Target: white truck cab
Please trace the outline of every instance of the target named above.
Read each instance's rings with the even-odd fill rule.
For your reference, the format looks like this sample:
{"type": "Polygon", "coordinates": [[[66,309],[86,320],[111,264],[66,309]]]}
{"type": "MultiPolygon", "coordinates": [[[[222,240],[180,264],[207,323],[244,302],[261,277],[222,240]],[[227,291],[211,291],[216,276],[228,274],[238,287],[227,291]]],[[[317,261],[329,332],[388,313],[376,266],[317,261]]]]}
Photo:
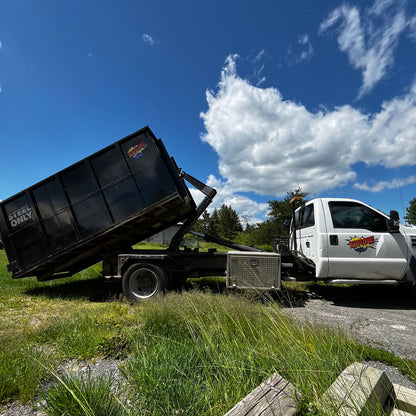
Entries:
{"type": "Polygon", "coordinates": [[[291,234],[289,240],[289,247],[293,254],[314,269],[316,279],[324,280],[330,283],[363,283],[396,284],[405,283],[415,285],[416,281],[416,227],[402,226],[398,221],[398,214],[393,211],[390,217],[362,202],[350,199],[340,199],[318,198],[308,202],[297,209],[292,220],[291,234]]]}

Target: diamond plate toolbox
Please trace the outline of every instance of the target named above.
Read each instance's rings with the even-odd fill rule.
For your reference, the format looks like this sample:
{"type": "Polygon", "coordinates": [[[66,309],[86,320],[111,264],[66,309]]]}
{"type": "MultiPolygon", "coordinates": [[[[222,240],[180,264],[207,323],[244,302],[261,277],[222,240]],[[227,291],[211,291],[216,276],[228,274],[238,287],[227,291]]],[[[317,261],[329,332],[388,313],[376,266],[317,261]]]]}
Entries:
{"type": "Polygon", "coordinates": [[[272,290],[281,289],[281,259],[280,255],[276,253],[256,252],[251,252],[229,251],[227,254],[227,288],[254,289],[272,290]]]}

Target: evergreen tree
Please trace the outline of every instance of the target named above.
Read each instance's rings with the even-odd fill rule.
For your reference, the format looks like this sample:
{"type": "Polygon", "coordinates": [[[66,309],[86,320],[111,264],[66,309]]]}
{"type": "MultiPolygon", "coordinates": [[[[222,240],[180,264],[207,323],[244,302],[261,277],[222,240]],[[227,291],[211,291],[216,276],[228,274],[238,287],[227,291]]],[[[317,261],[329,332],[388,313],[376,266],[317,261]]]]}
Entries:
{"type": "Polygon", "coordinates": [[[219,233],[219,219],[218,210],[216,209],[215,208],[211,216],[211,225],[212,235],[215,236],[220,236],[219,233]]]}
{"type": "Polygon", "coordinates": [[[292,207],[290,201],[295,197],[302,197],[303,199],[309,194],[306,192],[302,192],[300,187],[295,190],[290,192],[287,192],[287,196],[281,201],[274,200],[268,201],[269,209],[268,215],[271,220],[271,224],[274,232],[277,232],[275,236],[279,235],[282,236],[287,236],[289,233],[289,226],[292,215],[292,207]]]}
{"type": "Polygon", "coordinates": [[[413,198],[409,203],[409,207],[406,208],[406,214],[405,218],[409,224],[416,225],[416,198],[413,198]]]}
{"type": "Polygon", "coordinates": [[[218,212],[218,216],[219,222],[218,224],[219,228],[218,230],[221,237],[231,240],[235,238],[237,234],[243,230],[242,226],[237,213],[232,207],[223,204],[218,212]]]}
{"type": "Polygon", "coordinates": [[[279,230],[277,224],[277,222],[269,219],[265,221],[260,223],[259,223],[254,227],[251,230],[247,239],[247,244],[255,246],[270,245],[271,247],[274,238],[279,235],[279,230]]]}
{"type": "Polygon", "coordinates": [[[268,201],[269,209],[268,213],[269,219],[256,225],[246,229],[244,237],[246,244],[256,246],[267,245],[271,245],[275,237],[280,236],[287,236],[289,233],[289,227],[292,214],[292,208],[290,202],[291,199],[297,196],[305,197],[309,194],[301,191],[301,187],[291,192],[287,192],[287,196],[282,200],[278,201],[279,200],[268,201]]]}
{"type": "Polygon", "coordinates": [[[199,233],[204,234],[212,235],[213,233],[213,229],[212,220],[207,210],[202,215],[197,221],[193,227],[193,230],[199,233]]]}

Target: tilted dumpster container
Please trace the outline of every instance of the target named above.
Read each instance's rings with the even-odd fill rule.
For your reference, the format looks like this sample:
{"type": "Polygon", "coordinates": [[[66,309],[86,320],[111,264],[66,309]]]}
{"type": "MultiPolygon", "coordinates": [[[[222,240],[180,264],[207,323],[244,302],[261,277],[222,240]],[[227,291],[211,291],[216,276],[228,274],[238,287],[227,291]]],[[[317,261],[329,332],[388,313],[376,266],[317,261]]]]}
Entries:
{"type": "Polygon", "coordinates": [[[188,189],[180,175],[174,161],[169,156],[161,140],[157,139],[149,128],[145,127],[0,203],[0,233],[9,261],[8,268],[14,278],[35,276],[40,280],[69,276],[103,259],[110,251],[124,249],[195,214],[196,207],[188,189]]]}

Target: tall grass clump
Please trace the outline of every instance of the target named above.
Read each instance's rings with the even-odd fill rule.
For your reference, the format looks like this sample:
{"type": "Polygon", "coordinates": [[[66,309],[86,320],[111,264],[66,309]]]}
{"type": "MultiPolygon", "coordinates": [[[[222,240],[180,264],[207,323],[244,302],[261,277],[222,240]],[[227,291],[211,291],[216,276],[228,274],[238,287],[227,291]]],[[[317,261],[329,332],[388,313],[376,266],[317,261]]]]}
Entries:
{"type": "Polygon", "coordinates": [[[282,313],[276,305],[270,304],[266,306],[242,297],[192,293],[187,293],[180,296],[172,294],[144,308],[144,325],[133,337],[133,357],[126,363],[125,374],[134,390],[140,413],[144,415],[162,415],[187,414],[222,415],[275,371],[293,383],[300,391],[305,402],[314,403],[346,366],[358,359],[357,345],[337,331],[297,324],[282,313]]]}
{"type": "Polygon", "coordinates": [[[33,344],[28,343],[26,339],[16,336],[8,339],[0,338],[0,403],[5,402],[18,395],[22,401],[30,400],[37,392],[40,382],[49,376],[48,372],[42,363],[46,362],[53,366],[54,361],[54,357],[51,353],[35,347],[33,344]]]}
{"type": "Polygon", "coordinates": [[[114,381],[112,376],[99,378],[93,377],[90,373],[76,376],[70,374],[66,374],[62,376],[55,374],[57,384],[49,389],[44,395],[45,407],[48,415],[55,416],[69,415],[74,416],[120,416],[128,414],[127,406],[126,408],[117,397],[118,392],[114,387],[114,381]]]}

